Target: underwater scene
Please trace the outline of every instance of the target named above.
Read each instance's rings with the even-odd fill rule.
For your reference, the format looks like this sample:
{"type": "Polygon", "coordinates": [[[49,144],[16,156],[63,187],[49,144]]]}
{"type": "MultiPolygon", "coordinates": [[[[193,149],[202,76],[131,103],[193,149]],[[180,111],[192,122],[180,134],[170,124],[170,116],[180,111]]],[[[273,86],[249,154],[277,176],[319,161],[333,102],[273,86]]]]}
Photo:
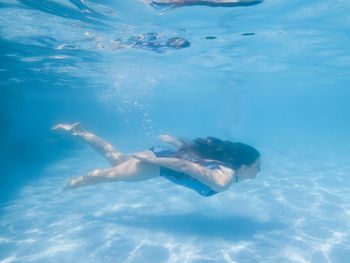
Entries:
{"type": "Polygon", "coordinates": [[[0,263],[53,263],[57,262],[120,263],[349,263],[350,257],[350,2],[342,0],[124,0],[0,0],[0,263]],[[208,151],[188,157],[186,150],[192,147],[191,140],[208,137],[207,143],[222,142],[215,150],[221,152],[239,142],[255,148],[260,153],[250,162],[235,163],[241,156],[210,157],[208,151]]]}

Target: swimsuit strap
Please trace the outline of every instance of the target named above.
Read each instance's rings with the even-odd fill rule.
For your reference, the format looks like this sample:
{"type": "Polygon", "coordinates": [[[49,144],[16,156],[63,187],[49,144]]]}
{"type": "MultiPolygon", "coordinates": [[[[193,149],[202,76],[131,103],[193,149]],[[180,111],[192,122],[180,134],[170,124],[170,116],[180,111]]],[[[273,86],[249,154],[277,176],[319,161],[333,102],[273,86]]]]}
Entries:
{"type": "Polygon", "coordinates": [[[211,160],[207,161],[195,156],[188,153],[185,153],[181,155],[180,159],[186,160],[200,165],[206,167],[210,168],[211,169],[220,169],[219,165],[223,165],[222,162],[214,160],[211,160]]]}
{"type": "Polygon", "coordinates": [[[205,163],[204,161],[188,153],[185,153],[181,155],[180,159],[186,160],[197,164],[202,165],[205,163]]]}

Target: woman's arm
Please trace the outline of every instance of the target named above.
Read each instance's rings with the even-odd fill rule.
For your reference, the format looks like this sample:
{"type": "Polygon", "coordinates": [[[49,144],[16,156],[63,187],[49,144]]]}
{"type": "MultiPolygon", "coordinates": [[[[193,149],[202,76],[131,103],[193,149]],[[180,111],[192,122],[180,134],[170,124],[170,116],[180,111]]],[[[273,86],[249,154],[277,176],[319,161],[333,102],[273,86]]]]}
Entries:
{"type": "Polygon", "coordinates": [[[233,170],[231,174],[225,173],[219,169],[213,170],[207,168],[195,163],[186,160],[174,158],[161,158],[151,157],[143,155],[133,155],[131,156],[142,161],[150,163],[164,167],[183,173],[187,174],[210,187],[213,191],[221,192],[227,190],[233,182],[233,170]]]}

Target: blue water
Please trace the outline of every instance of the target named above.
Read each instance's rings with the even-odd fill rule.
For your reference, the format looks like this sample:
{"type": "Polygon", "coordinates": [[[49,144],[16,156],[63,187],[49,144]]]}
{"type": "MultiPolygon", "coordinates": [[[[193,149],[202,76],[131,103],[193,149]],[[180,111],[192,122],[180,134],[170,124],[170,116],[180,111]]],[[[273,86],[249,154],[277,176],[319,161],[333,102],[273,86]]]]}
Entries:
{"type": "Polygon", "coordinates": [[[350,2],[339,0],[266,0],[259,5],[229,8],[198,6],[185,7],[168,10],[157,10],[137,0],[80,0],[0,0],[0,156],[2,169],[0,176],[0,263],[25,262],[179,262],[198,263],[221,262],[273,262],[348,263],[350,256],[350,105],[350,54],[350,2]],[[80,121],[87,129],[105,138],[123,152],[134,152],[148,148],[157,143],[157,134],[169,134],[191,138],[210,135],[244,142],[255,146],[262,154],[262,171],[255,180],[234,185],[229,191],[206,198],[161,178],[137,183],[109,183],[63,192],[62,187],[71,176],[78,176],[95,169],[109,167],[108,162],[77,138],[51,131],[51,127],[59,122],[70,123],[80,121]],[[170,38],[186,39],[191,45],[181,48],[167,47],[166,43],[170,38]],[[140,36],[159,39],[146,45],[137,42],[140,36]]]}

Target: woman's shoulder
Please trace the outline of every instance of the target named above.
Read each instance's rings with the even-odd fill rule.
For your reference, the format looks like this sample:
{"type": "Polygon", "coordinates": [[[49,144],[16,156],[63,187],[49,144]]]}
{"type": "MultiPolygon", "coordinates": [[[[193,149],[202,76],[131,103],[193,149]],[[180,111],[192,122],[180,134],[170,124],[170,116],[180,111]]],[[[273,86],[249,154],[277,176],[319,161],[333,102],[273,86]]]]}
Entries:
{"type": "Polygon", "coordinates": [[[220,170],[225,174],[231,178],[232,179],[230,179],[232,183],[234,183],[238,182],[238,178],[234,170],[228,167],[222,165],[218,165],[220,166],[220,170]]]}
{"type": "Polygon", "coordinates": [[[220,170],[221,170],[227,174],[233,175],[235,174],[234,170],[230,168],[223,165],[218,165],[220,170]]]}
{"type": "Polygon", "coordinates": [[[216,160],[205,160],[205,161],[202,165],[210,169],[219,169],[228,174],[234,174],[234,170],[226,166],[221,162],[216,160]]]}

